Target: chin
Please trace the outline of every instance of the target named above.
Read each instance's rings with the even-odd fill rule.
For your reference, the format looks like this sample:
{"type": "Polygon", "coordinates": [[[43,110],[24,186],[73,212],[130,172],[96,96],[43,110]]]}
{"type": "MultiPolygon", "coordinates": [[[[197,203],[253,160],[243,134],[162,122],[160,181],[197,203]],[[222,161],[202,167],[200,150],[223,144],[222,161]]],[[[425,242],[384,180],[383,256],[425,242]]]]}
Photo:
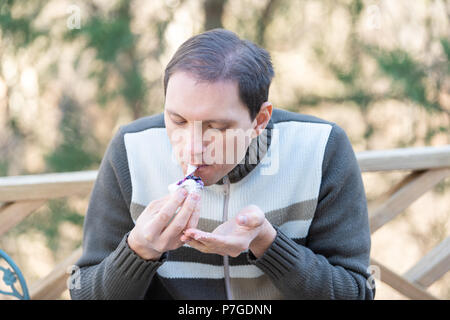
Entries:
{"type": "Polygon", "coordinates": [[[210,180],[204,179],[202,178],[203,183],[204,181],[204,186],[209,186],[213,185],[218,182],[221,178],[218,178],[214,180],[210,180]]]}
{"type": "Polygon", "coordinates": [[[204,184],[204,186],[210,186],[218,182],[222,177],[221,175],[218,176],[210,174],[198,173],[200,174],[197,174],[202,180],[204,184]]]}

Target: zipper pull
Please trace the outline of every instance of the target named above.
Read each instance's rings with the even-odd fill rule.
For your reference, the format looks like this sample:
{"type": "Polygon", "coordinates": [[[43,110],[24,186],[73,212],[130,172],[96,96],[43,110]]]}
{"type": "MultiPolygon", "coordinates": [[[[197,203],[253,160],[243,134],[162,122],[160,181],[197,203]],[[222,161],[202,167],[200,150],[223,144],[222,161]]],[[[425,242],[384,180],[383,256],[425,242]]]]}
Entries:
{"type": "Polygon", "coordinates": [[[223,191],[224,195],[228,195],[229,194],[230,182],[228,175],[228,174],[223,177],[224,186],[224,190],[223,191]]]}

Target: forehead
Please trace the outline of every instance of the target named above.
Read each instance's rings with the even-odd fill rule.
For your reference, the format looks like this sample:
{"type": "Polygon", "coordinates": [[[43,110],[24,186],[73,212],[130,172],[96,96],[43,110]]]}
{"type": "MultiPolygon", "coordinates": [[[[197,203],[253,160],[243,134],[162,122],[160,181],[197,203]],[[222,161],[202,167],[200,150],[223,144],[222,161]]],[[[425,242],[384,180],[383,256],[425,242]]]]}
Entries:
{"type": "Polygon", "coordinates": [[[245,114],[249,115],[247,108],[240,100],[237,82],[229,81],[220,81],[212,82],[200,81],[193,76],[186,72],[176,72],[169,79],[167,88],[165,104],[166,109],[178,114],[187,119],[197,119],[201,120],[214,118],[229,119],[239,119],[246,116],[245,114]]]}

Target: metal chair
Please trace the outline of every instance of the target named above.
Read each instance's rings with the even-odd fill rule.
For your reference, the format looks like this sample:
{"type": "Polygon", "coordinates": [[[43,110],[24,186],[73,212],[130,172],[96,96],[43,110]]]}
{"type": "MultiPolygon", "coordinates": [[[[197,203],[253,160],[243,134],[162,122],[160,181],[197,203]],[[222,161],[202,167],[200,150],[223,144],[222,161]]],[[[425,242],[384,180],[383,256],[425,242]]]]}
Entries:
{"type": "Polygon", "coordinates": [[[0,294],[8,295],[13,296],[21,300],[30,300],[28,289],[24,278],[19,268],[9,256],[2,250],[0,250],[0,259],[5,260],[12,269],[6,268],[0,266],[0,271],[3,272],[3,277],[1,278],[4,283],[11,288],[11,291],[6,291],[0,290],[0,294]],[[18,279],[22,290],[22,294],[21,295],[15,286],[15,284],[18,279]]]}

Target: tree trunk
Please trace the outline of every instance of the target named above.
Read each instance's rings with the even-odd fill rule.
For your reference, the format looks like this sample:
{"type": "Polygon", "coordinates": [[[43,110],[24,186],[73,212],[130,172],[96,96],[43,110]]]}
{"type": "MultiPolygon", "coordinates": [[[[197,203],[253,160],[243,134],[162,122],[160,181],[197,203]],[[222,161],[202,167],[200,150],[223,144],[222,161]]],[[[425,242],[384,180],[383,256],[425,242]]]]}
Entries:
{"type": "Polygon", "coordinates": [[[223,28],[222,22],[222,18],[226,1],[227,0],[205,0],[203,5],[205,17],[204,29],[205,31],[216,28],[223,28]]]}

